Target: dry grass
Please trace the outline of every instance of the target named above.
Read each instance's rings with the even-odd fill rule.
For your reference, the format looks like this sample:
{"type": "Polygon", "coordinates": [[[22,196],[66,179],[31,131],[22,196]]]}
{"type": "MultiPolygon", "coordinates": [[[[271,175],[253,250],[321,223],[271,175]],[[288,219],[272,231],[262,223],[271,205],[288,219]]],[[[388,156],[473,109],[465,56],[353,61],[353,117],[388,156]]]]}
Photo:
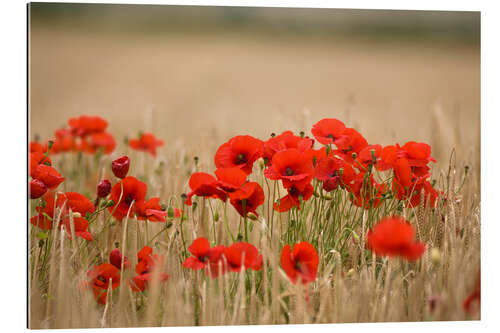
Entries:
{"type": "MultiPolygon", "coordinates": [[[[148,196],[160,196],[164,202],[180,208],[179,195],[187,190],[188,175],[195,170],[211,172],[215,149],[234,134],[245,132],[264,139],[271,133],[287,129],[306,130],[323,116],[338,117],[365,135],[369,142],[387,144],[412,140],[430,142],[438,160],[432,176],[449,198],[434,210],[420,208],[397,211],[417,226],[420,240],[427,243],[428,250],[422,259],[413,265],[398,259],[373,258],[364,249],[363,239],[368,227],[382,215],[382,210],[370,214],[350,205],[344,196],[338,196],[337,205],[347,202],[338,215],[313,217],[314,210],[305,209],[298,219],[304,228],[317,227],[319,222],[334,218],[339,231],[350,225],[361,239],[349,237],[342,251],[326,234],[334,232],[326,227],[316,240],[320,256],[318,279],[309,285],[307,302],[302,288],[292,285],[279,267],[279,253],[284,240],[280,235],[289,226],[291,214],[272,214],[266,203],[250,234],[250,241],[262,252],[265,263],[262,271],[227,275],[215,280],[181,267],[185,256],[180,227],[188,245],[197,236],[217,237],[217,243],[228,245],[232,242],[225,227],[226,221],[234,234],[238,230],[238,215],[228,206],[226,219],[223,204],[199,200],[196,210],[186,208],[187,220],[180,224],[177,218],[170,229],[153,241],[154,252],[166,255],[165,269],[170,276],[166,283],[154,286],[146,294],[135,294],[122,287],[113,293],[106,307],[97,305],[91,294],[76,287],[93,263],[107,260],[110,251],[126,237],[125,253],[135,266],[137,251],[164,225],[138,223],[133,219],[109,227],[88,245],[81,239],[69,240],[59,232],[49,233],[51,248],[44,271],[38,258],[42,249],[33,229],[30,235],[30,327],[42,328],[313,323],[479,319],[479,313],[467,317],[461,304],[474,285],[480,265],[479,128],[479,62],[477,51],[443,49],[392,47],[381,49],[358,45],[310,45],[306,47],[274,41],[196,40],[174,37],[163,40],[141,40],[131,41],[83,36],[78,37],[42,31],[32,35],[31,133],[46,138],[70,116],[83,113],[98,114],[110,120],[110,130],[119,138],[126,134],[133,137],[139,129],[151,129],[168,142],[157,159],[127,150],[121,143],[116,153],[129,153],[133,163],[130,173],[148,182],[148,196]],[[434,312],[430,310],[429,297],[439,298],[434,312]],[[193,164],[193,155],[200,157],[198,165],[193,164]],[[215,221],[211,210],[218,211],[219,218],[215,221]],[[465,164],[470,170],[464,181],[465,164]]],[[[79,163],[76,156],[66,155],[53,159],[59,171],[69,178],[60,186],[59,191],[78,191],[91,197],[98,179],[110,176],[110,156],[98,160],[85,156],[79,163]]],[[[91,228],[93,232],[104,227],[102,215],[91,228]]],[[[317,237],[306,233],[292,236],[292,240],[317,237]]],[[[255,181],[261,182],[261,172],[256,166],[255,181]]],[[[311,206],[322,200],[314,197],[311,206]]]]}

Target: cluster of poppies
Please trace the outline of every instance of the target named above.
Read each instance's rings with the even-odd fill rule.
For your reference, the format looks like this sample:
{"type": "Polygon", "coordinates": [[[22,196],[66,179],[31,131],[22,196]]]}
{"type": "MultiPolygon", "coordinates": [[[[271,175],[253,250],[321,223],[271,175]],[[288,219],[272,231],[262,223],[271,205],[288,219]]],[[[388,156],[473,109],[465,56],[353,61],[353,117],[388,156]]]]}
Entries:
{"type": "Polygon", "coordinates": [[[30,198],[35,199],[39,198],[49,191],[54,190],[66,179],[52,166],[52,161],[45,152],[30,150],[29,157],[29,176],[31,177],[29,184],[30,198]]]}
{"type": "Polygon", "coordinates": [[[214,157],[216,177],[202,172],[194,173],[189,180],[190,191],[185,204],[190,205],[192,195],[219,199],[225,201],[228,197],[230,202],[242,216],[250,212],[256,214],[256,208],[264,203],[264,193],[259,184],[247,181],[247,177],[252,173],[254,162],[262,158],[265,166],[264,175],[271,180],[280,180],[282,185],[287,191],[287,195],[274,202],[274,209],[280,212],[288,211],[293,207],[300,209],[301,202],[309,200],[314,195],[313,179],[319,181],[324,191],[329,192],[342,188],[351,193],[350,198],[355,205],[366,208],[377,207],[389,195],[390,189],[386,183],[380,183],[375,180],[373,173],[374,169],[380,171],[393,170],[392,191],[395,197],[404,201],[407,206],[416,207],[424,197],[424,204],[435,205],[438,193],[429,182],[430,172],[429,162],[436,162],[432,157],[430,146],[424,143],[409,142],[402,146],[398,144],[383,147],[377,144],[370,145],[364,137],[355,129],[346,127],[344,123],[336,119],[322,119],[313,126],[311,132],[316,140],[303,135],[298,136],[287,130],[279,135],[273,135],[266,142],[248,135],[235,136],[219,147],[214,157]],[[323,145],[317,149],[313,148],[316,141],[323,145]]]}
{"type": "MultiPolygon", "coordinates": [[[[114,290],[120,286],[121,280],[120,272],[131,267],[127,257],[122,255],[119,249],[114,249],[110,254],[109,259],[109,263],[104,263],[95,266],[87,272],[87,280],[83,282],[82,287],[86,289],[91,288],[98,303],[101,304],[106,304],[109,290],[114,290]]],[[[132,291],[137,292],[143,292],[154,278],[155,271],[158,271],[158,280],[162,282],[168,280],[168,275],[163,272],[164,257],[153,253],[152,247],[146,246],[137,253],[138,262],[135,268],[136,275],[129,280],[128,283],[132,291]]]]}

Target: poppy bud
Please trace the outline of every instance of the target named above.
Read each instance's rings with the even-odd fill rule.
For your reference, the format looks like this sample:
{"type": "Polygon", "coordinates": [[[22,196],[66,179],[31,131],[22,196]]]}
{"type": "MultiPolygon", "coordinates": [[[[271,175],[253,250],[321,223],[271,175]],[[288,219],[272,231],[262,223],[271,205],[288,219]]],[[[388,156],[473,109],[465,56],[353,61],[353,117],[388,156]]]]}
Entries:
{"type": "Polygon", "coordinates": [[[130,160],[128,156],[123,156],[114,160],[112,163],[112,171],[116,177],[123,179],[127,175],[129,168],[130,164],[130,160]]]}
{"type": "Polygon", "coordinates": [[[97,196],[100,198],[107,197],[111,190],[111,182],[105,178],[98,183],[97,190],[97,196]]]}
{"type": "Polygon", "coordinates": [[[255,213],[250,212],[248,213],[247,214],[247,218],[248,218],[252,220],[257,220],[257,215],[253,214],[255,213]]]}
{"type": "MultiPolygon", "coordinates": [[[[121,269],[122,255],[121,251],[117,248],[115,248],[110,254],[110,262],[111,264],[119,269],[121,269]]],[[[125,255],[124,260],[124,269],[128,267],[129,265],[129,263],[127,258],[125,255]]]]}
{"type": "Polygon", "coordinates": [[[167,217],[170,218],[174,218],[175,216],[175,211],[173,207],[169,206],[167,209],[167,217]]]}
{"type": "Polygon", "coordinates": [[[40,197],[47,192],[47,188],[45,184],[41,181],[37,179],[32,179],[30,182],[30,198],[32,199],[36,199],[40,197]]]}

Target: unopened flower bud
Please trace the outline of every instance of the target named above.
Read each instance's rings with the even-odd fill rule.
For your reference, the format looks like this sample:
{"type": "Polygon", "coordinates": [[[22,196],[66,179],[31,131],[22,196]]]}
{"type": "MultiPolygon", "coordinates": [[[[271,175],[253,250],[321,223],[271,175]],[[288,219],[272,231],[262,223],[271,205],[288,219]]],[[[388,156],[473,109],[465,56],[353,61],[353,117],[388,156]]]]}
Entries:
{"type": "Polygon", "coordinates": [[[130,160],[128,156],[123,156],[114,160],[112,163],[112,171],[116,177],[121,178],[121,179],[125,178],[128,172],[130,164],[130,160]]]}
{"type": "MultiPolygon", "coordinates": [[[[122,254],[120,250],[117,248],[116,248],[112,251],[111,251],[109,259],[111,264],[116,267],[116,268],[121,269],[122,258],[122,254]]],[[[130,264],[127,257],[125,256],[123,257],[124,269],[128,267],[130,264]]]]}
{"type": "Polygon", "coordinates": [[[40,197],[47,192],[47,188],[45,184],[41,181],[37,179],[32,179],[30,182],[30,198],[32,199],[36,199],[40,197]]]}
{"type": "Polygon", "coordinates": [[[174,218],[175,216],[175,211],[173,207],[171,206],[170,205],[167,209],[167,214],[168,218],[174,218]]]}
{"type": "Polygon", "coordinates": [[[251,219],[252,220],[257,220],[257,215],[251,212],[247,213],[247,218],[251,219]]]}
{"type": "Polygon", "coordinates": [[[111,190],[111,182],[105,178],[98,183],[97,190],[97,195],[99,198],[103,198],[109,195],[109,194],[111,190]]]}

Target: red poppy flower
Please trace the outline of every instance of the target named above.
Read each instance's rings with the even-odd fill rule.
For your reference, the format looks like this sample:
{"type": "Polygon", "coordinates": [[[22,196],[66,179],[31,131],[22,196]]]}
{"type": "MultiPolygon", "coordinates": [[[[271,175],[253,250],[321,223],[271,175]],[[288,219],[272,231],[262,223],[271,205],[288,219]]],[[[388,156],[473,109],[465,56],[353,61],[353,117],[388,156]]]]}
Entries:
{"type": "Polygon", "coordinates": [[[294,148],[302,152],[304,152],[312,148],[314,143],[313,139],[306,137],[303,138],[299,136],[294,135],[292,131],[286,131],[281,134],[277,136],[271,138],[264,142],[263,147],[263,157],[271,163],[273,155],[277,152],[289,149],[294,148]]]}
{"type": "Polygon", "coordinates": [[[361,163],[365,166],[373,165],[377,165],[380,160],[380,158],[382,151],[382,146],[378,144],[374,145],[369,145],[365,147],[359,152],[359,156],[358,158],[360,162],[361,163]]]}
{"type": "Polygon", "coordinates": [[[42,153],[46,153],[47,149],[47,144],[43,144],[43,146],[41,143],[33,141],[31,141],[29,147],[29,151],[30,153],[37,152],[42,153]]]}
{"type": "Polygon", "coordinates": [[[419,206],[422,199],[422,192],[424,193],[423,197],[424,201],[424,207],[430,206],[435,208],[439,195],[438,191],[435,190],[429,182],[423,178],[418,178],[413,181],[410,185],[405,187],[399,182],[397,178],[393,178],[393,191],[397,199],[405,201],[405,205],[408,207],[415,207],[419,206]]]}
{"type": "Polygon", "coordinates": [[[220,245],[215,247],[211,248],[208,240],[203,237],[195,239],[188,249],[193,256],[187,258],[183,263],[183,267],[188,268],[195,270],[205,269],[206,273],[210,273],[213,278],[217,277],[219,274],[224,273],[224,269],[222,256],[224,252],[225,247],[220,245]]]}
{"type": "Polygon", "coordinates": [[[279,199],[279,203],[275,202],[273,206],[276,211],[280,212],[284,212],[289,210],[293,207],[297,207],[297,209],[300,209],[301,200],[306,201],[310,199],[313,194],[314,190],[311,184],[309,183],[302,188],[299,188],[294,185],[287,189],[288,193],[285,197],[279,199]]]}
{"type": "Polygon", "coordinates": [[[378,255],[391,257],[396,256],[400,256],[410,261],[414,261],[421,257],[425,250],[426,245],[415,241],[415,230],[409,223],[409,222],[400,217],[389,217],[383,219],[376,224],[373,230],[370,230],[367,235],[367,247],[378,255]]]}
{"type": "Polygon", "coordinates": [[[43,164],[39,164],[35,169],[33,173],[33,178],[43,182],[48,189],[54,189],[61,183],[65,180],[56,169],[50,166],[43,164]]]}
{"type": "Polygon", "coordinates": [[[43,182],[37,179],[32,179],[29,184],[30,186],[30,190],[29,188],[30,194],[30,198],[32,199],[36,199],[40,197],[46,193],[47,192],[47,188],[43,182]]]}
{"type": "Polygon", "coordinates": [[[98,184],[97,189],[97,195],[99,198],[103,198],[109,195],[112,186],[110,181],[106,179],[102,179],[98,184]]]}
{"type": "Polygon", "coordinates": [[[323,119],[318,122],[312,127],[311,131],[317,141],[325,145],[331,144],[335,144],[336,142],[341,136],[344,132],[346,128],[343,122],[336,119],[323,119]]]}
{"type": "Polygon", "coordinates": [[[108,263],[105,263],[95,267],[87,272],[87,276],[89,279],[89,286],[93,288],[95,296],[99,304],[106,304],[107,295],[107,291],[110,285],[112,290],[116,289],[120,283],[120,277],[119,270],[114,266],[108,263]]]}
{"type": "Polygon", "coordinates": [[[136,203],[136,216],[138,220],[146,220],[153,222],[165,222],[166,220],[167,212],[163,210],[160,204],[160,197],[150,198],[150,199],[146,201],[141,201],[136,203]]]}
{"type": "Polygon", "coordinates": [[[129,139],[129,146],[133,149],[148,152],[153,156],[157,155],[156,148],[164,145],[163,141],[158,139],[151,133],[144,133],[137,139],[129,139]]]}
{"type": "Polygon", "coordinates": [[[113,159],[111,166],[113,174],[118,178],[122,179],[125,178],[129,170],[130,162],[130,160],[128,156],[123,156],[114,160],[113,159]]]}
{"type": "Polygon", "coordinates": [[[91,154],[95,154],[98,149],[102,149],[104,153],[108,155],[112,153],[116,146],[116,142],[114,138],[110,133],[106,132],[100,132],[94,133],[89,135],[87,139],[81,142],[81,150],[87,153],[91,154]]]}
{"type": "Polygon", "coordinates": [[[218,169],[214,172],[217,178],[217,184],[219,188],[226,192],[232,192],[240,188],[246,181],[247,175],[241,168],[237,167],[230,168],[224,168],[218,169]]]}
{"type": "Polygon", "coordinates": [[[43,164],[47,166],[51,166],[52,162],[50,158],[44,154],[39,152],[33,152],[29,154],[30,175],[32,178],[36,169],[38,165],[43,164]]]}
{"type": "Polygon", "coordinates": [[[328,150],[327,150],[325,146],[324,146],[319,149],[315,150],[316,149],[310,149],[303,152],[312,163],[313,167],[316,167],[320,161],[328,157],[333,157],[334,155],[334,151],[328,150]]]}
{"type": "Polygon", "coordinates": [[[283,248],[281,254],[281,266],[294,285],[299,279],[304,285],[315,280],[317,274],[319,261],[317,252],[313,245],[307,242],[301,242],[294,245],[293,251],[288,243],[283,248]]]}
{"type": "Polygon", "coordinates": [[[359,132],[352,128],[346,128],[344,132],[342,133],[341,137],[336,140],[335,144],[340,151],[347,156],[347,161],[349,161],[349,158],[352,158],[352,153],[359,154],[362,149],[368,146],[368,142],[359,132]]]}
{"type": "Polygon", "coordinates": [[[258,183],[254,182],[249,182],[244,184],[241,188],[236,191],[229,194],[230,202],[235,208],[242,217],[245,217],[247,213],[252,213],[258,216],[256,209],[264,203],[265,196],[262,187],[258,183]]]}
{"type": "Polygon", "coordinates": [[[252,172],[253,164],[256,160],[262,156],[263,152],[263,142],[260,140],[248,135],[236,136],[232,138],[227,142],[220,146],[215,154],[214,161],[217,168],[223,168],[240,167],[245,173],[249,174],[252,172]]]}
{"type": "Polygon", "coordinates": [[[273,156],[272,163],[264,172],[265,176],[270,179],[275,180],[281,179],[284,187],[290,187],[293,185],[297,187],[301,187],[310,182],[313,176],[314,169],[311,161],[306,154],[300,152],[296,149],[289,149],[287,150],[278,152],[273,156]]]}
{"type": "Polygon", "coordinates": [[[68,122],[71,129],[72,134],[80,137],[84,137],[90,134],[102,132],[107,128],[108,122],[102,118],[97,116],[89,116],[83,115],[76,118],[70,118],[68,122]]]}
{"type": "Polygon", "coordinates": [[[245,242],[237,242],[228,247],[224,249],[224,255],[226,259],[229,270],[234,272],[238,272],[244,269],[252,269],[257,271],[261,269],[262,265],[262,255],[259,254],[257,248],[253,245],[249,243],[245,242]]]}
{"type": "Polygon", "coordinates": [[[475,288],[467,297],[464,301],[462,305],[463,308],[465,312],[470,313],[474,312],[475,308],[474,304],[476,304],[479,309],[481,305],[481,282],[480,273],[479,271],[475,288]]]}
{"type": "Polygon", "coordinates": [[[353,194],[352,201],[356,206],[361,207],[368,209],[372,207],[378,207],[382,202],[384,196],[387,191],[386,183],[379,184],[381,183],[376,182],[372,174],[367,178],[367,173],[361,172],[356,175],[351,185],[347,186],[346,189],[353,194]]]}
{"type": "Polygon", "coordinates": [[[333,157],[329,157],[323,159],[318,162],[314,170],[315,177],[323,182],[322,186],[325,191],[329,192],[334,190],[338,188],[339,186],[343,188],[347,186],[351,185],[355,177],[355,172],[351,165],[337,158],[333,157]]]}
{"type": "Polygon", "coordinates": [[[153,272],[157,270],[159,273],[159,280],[163,282],[168,279],[168,275],[162,272],[164,264],[164,257],[153,253],[152,248],[148,246],[146,246],[138,252],[138,262],[136,266],[136,272],[138,275],[132,278],[130,285],[133,291],[137,292],[139,291],[143,291],[147,288],[149,283],[154,279],[153,272]]]}
{"type": "Polygon", "coordinates": [[[130,208],[130,216],[133,216],[135,214],[136,204],[144,200],[146,195],[147,189],[147,185],[144,183],[131,176],[127,176],[118,183],[113,186],[109,199],[113,201],[115,205],[109,208],[109,210],[117,220],[122,220],[127,215],[130,208]],[[122,189],[122,183],[123,185],[123,193],[120,201],[120,196],[122,189]],[[131,208],[132,202],[135,202],[135,206],[131,208]]]}
{"type": "Polygon", "coordinates": [[[111,264],[120,270],[121,270],[122,259],[123,260],[124,268],[125,269],[129,267],[130,267],[130,262],[129,262],[127,257],[122,255],[121,251],[117,248],[116,248],[110,252],[110,255],[109,260],[111,264]]]}
{"type": "MultiPolygon", "coordinates": [[[[78,217],[73,217],[73,220],[75,236],[80,237],[88,241],[92,241],[93,240],[93,236],[92,235],[88,230],[88,226],[89,222],[84,218],[78,217]]],[[[71,227],[71,221],[69,217],[66,217],[62,220],[61,225],[64,225],[68,238],[70,239],[72,238],[71,227]]]]}
{"type": "Polygon", "coordinates": [[[76,138],[72,133],[71,129],[62,128],[55,131],[55,139],[53,140],[53,144],[50,151],[51,154],[56,154],[62,152],[66,152],[79,150],[76,140],[76,138]]]}
{"type": "Polygon", "coordinates": [[[197,172],[192,174],[189,181],[189,185],[191,189],[191,193],[188,193],[187,198],[185,203],[189,206],[193,204],[191,199],[193,195],[211,198],[218,198],[225,202],[226,198],[226,193],[218,188],[218,182],[214,177],[209,174],[201,172],[197,172]]]}

